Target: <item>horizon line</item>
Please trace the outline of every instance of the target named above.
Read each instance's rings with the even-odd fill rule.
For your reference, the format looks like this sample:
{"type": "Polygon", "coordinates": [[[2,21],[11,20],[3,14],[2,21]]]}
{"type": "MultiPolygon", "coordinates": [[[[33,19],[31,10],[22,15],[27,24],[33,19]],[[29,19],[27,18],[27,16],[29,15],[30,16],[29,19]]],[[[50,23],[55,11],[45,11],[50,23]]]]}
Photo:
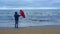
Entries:
{"type": "Polygon", "coordinates": [[[1,9],[60,9],[60,8],[52,7],[46,7],[34,8],[30,8],[24,7],[26,8],[0,8],[1,9]]]}

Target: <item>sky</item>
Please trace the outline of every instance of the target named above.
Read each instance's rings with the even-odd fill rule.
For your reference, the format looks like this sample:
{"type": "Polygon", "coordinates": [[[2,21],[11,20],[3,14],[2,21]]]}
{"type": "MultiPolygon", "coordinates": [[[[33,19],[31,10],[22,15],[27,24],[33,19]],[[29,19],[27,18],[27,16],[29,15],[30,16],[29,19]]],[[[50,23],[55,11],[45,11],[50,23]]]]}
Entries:
{"type": "Polygon", "coordinates": [[[22,8],[26,7],[24,8],[28,7],[33,8],[31,7],[36,8],[39,7],[37,8],[44,7],[53,7],[60,8],[60,0],[0,0],[0,8],[9,8],[7,7],[14,8],[22,8]]]}

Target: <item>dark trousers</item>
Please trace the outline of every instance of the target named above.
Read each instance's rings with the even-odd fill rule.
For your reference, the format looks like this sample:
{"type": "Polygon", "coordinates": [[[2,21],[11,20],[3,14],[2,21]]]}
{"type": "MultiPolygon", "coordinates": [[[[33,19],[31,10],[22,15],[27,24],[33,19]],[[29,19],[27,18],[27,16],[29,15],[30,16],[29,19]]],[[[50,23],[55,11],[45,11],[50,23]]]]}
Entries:
{"type": "Polygon", "coordinates": [[[18,28],[18,21],[15,20],[15,28],[18,28]]]}

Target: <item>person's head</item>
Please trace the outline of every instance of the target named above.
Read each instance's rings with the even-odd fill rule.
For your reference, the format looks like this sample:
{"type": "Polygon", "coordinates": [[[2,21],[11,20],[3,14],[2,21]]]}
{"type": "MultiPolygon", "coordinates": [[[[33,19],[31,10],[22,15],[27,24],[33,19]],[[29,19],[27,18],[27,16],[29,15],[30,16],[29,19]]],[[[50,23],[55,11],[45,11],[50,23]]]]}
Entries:
{"type": "Polygon", "coordinates": [[[17,12],[14,13],[17,14],[17,12]]]}

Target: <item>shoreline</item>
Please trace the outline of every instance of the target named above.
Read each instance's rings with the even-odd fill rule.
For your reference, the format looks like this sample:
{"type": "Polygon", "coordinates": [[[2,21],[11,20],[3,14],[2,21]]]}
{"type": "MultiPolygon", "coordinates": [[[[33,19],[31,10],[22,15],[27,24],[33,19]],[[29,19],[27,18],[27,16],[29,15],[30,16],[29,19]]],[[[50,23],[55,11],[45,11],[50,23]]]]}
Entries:
{"type": "Polygon", "coordinates": [[[38,28],[43,29],[60,29],[60,25],[46,25],[44,26],[35,26],[23,27],[16,28],[14,27],[0,27],[0,30],[11,29],[34,29],[32,28],[36,29],[34,28],[40,29],[38,28]]]}

